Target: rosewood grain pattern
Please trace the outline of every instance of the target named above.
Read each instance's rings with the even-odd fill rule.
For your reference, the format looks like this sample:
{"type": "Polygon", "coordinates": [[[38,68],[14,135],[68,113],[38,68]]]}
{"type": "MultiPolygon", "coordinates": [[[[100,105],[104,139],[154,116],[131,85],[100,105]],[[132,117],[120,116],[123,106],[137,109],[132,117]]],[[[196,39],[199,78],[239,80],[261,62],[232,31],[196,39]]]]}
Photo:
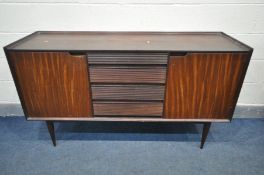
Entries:
{"type": "Polygon", "coordinates": [[[65,52],[8,52],[8,56],[9,62],[14,79],[16,79],[16,84],[20,89],[20,97],[24,103],[25,110],[28,116],[33,118],[42,117],[84,117],[88,117],[92,116],[91,103],[91,98],[89,90],[88,68],[86,58],[86,56],[72,56],[65,52]]]}
{"type": "Polygon", "coordinates": [[[90,79],[91,83],[165,83],[166,78],[166,66],[89,66],[90,75],[90,79]]]}
{"type": "Polygon", "coordinates": [[[168,55],[165,53],[88,53],[87,55],[89,64],[104,64],[125,65],[138,65],[136,64],[145,65],[166,65],[167,63],[168,55]]]}
{"type": "Polygon", "coordinates": [[[96,100],[164,100],[164,94],[165,86],[163,85],[91,85],[92,93],[92,98],[96,100]]]}
{"type": "Polygon", "coordinates": [[[94,111],[94,115],[97,116],[142,116],[154,116],[159,117],[162,115],[163,107],[163,103],[161,102],[94,102],[93,105],[94,111]]]}
{"type": "Polygon", "coordinates": [[[246,70],[250,59],[250,55],[246,53],[192,53],[185,56],[172,56],[169,58],[169,62],[167,78],[167,82],[165,102],[164,113],[164,118],[201,119],[229,119],[232,117],[242,83],[245,76],[246,70]]]}

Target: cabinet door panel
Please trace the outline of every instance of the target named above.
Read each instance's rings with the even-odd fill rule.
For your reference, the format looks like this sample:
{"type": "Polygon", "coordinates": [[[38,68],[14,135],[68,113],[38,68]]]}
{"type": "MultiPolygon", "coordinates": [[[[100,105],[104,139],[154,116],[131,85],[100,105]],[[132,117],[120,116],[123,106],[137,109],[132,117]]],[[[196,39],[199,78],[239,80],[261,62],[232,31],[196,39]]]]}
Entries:
{"type": "Polygon", "coordinates": [[[9,62],[11,69],[19,94],[24,110],[26,116],[31,118],[44,117],[52,118],[53,117],[88,117],[92,115],[91,108],[91,99],[89,89],[88,67],[87,64],[86,56],[73,56],[65,52],[7,52],[9,62]]]}
{"type": "Polygon", "coordinates": [[[194,53],[183,56],[170,56],[169,61],[167,79],[164,115],[165,118],[193,119],[230,119],[233,114],[238,97],[244,78],[250,58],[250,54],[244,53],[194,53]]]}

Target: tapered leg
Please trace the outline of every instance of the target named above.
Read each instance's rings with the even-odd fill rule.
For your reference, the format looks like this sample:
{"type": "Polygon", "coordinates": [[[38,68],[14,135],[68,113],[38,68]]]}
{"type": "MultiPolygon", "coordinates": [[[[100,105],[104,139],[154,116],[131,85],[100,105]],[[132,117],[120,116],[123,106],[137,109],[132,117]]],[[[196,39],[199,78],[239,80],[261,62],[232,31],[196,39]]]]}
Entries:
{"type": "Polygon", "coordinates": [[[55,136],[54,125],[52,121],[46,121],[47,127],[51,138],[54,146],[56,146],[56,140],[55,136]]]}
{"type": "Polygon", "coordinates": [[[211,124],[211,122],[206,122],[208,123],[204,123],[202,135],[200,148],[202,149],[206,140],[207,136],[208,135],[211,124]]]}

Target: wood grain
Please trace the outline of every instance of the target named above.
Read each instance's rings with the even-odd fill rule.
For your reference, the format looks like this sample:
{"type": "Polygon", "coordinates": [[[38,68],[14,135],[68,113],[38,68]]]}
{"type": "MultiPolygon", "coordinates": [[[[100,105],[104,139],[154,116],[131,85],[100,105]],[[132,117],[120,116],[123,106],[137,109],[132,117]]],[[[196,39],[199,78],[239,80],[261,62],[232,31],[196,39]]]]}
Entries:
{"type": "Polygon", "coordinates": [[[164,66],[89,66],[90,74],[90,81],[93,83],[165,83],[166,78],[166,67],[164,66]]]}
{"type": "Polygon", "coordinates": [[[72,56],[64,52],[8,52],[8,57],[11,70],[15,80],[16,85],[19,90],[18,92],[26,112],[26,116],[34,118],[41,117],[88,117],[92,116],[91,103],[91,99],[89,89],[88,69],[86,58],[86,56],[72,56]]]}
{"type": "Polygon", "coordinates": [[[97,116],[157,116],[157,117],[162,115],[163,107],[163,103],[161,102],[94,102],[93,106],[94,110],[94,115],[97,116]]]}
{"type": "Polygon", "coordinates": [[[167,53],[139,53],[133,52],[135,53],[88,53],[87,55],[89,64],[105,64],[124,65],[134,65],[138,64],[143,65],[167,65],[168,55],[167,53]]]}
{"type": "Polygon", "coordinates": [[[92,98],[96,100],[164,100],[164,93],[165,89],[164,85],[93,85],[91,86],[92,92],[92,98]]]}
{"type": "Polygon", "coordinates": [[[246,53],[193,53],[185,56],[173,56],[169,58],[169,64],[167,78],[167,82],[165,102],[164,113],[164,118],[201,119],[230,119],[232,116],[245,75],[248,64],[250,59],[250,55],[246,53]]]}
{"type": "Polygon", "coordinates": [[[118,52],[140,52],[145,51],[152,52],[178,52],[183,51],[202,52],[206,52],[210,51],[215,52],[245,52],[253,50],[246,45],[221,32],[100,32],[82,31],[84,32],[76,31],[40,31],[26,38],[8,46],[7,49],[14,50],[21,50],[55,51],[81,51],[85,52],[90,51],[107,52],[111,51],[118,52]]]}

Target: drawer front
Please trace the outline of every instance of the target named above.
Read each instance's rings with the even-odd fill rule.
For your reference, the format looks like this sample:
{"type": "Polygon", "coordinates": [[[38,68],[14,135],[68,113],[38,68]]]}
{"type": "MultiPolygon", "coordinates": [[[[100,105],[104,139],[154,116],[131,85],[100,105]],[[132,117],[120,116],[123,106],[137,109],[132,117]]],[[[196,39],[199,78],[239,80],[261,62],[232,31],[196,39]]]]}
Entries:
{"type": "Polygon", "coordinates": [[[93,109],[94,107],[94,115],[97,116],[154,116],[159,117],[162,115],[163,107],[163,103],[161,102],[94,102],[93,109]]]}
{"type": "Polygon", "coordinates": [[[168,56],[166,53],[104,53],[100,54],[96,53],[90,53],[87,55],[88,59],[88,63],[91,64],[104,64],[123,65],[135,65],[139,64],[148,65],[165,65],[167,64],[168,56]]]}
{"type": "Polygon", "coordinates": [[[92,85],[92,98],[96,100],[163,100],[164,98],[164,92],[165,86],[163,85],[92,85]]]}
{"type": "Polygon", "coordinates": [[[160,83],[164,84],[165,83],[166,75],[166,67],[164,66],[96,66],[94,65],[89,67],[90,73],[90,81],[93,83],[160,83]]]}
{"type": "Polygon", "coordinates": [[[144,116],[161,117],[163,112],[163,105],[167,66],[168,55],[163,53],[88,53],[87,57],[89,69],[92,93],[94,116],[122,116],[137,117],[144,116]]]}

